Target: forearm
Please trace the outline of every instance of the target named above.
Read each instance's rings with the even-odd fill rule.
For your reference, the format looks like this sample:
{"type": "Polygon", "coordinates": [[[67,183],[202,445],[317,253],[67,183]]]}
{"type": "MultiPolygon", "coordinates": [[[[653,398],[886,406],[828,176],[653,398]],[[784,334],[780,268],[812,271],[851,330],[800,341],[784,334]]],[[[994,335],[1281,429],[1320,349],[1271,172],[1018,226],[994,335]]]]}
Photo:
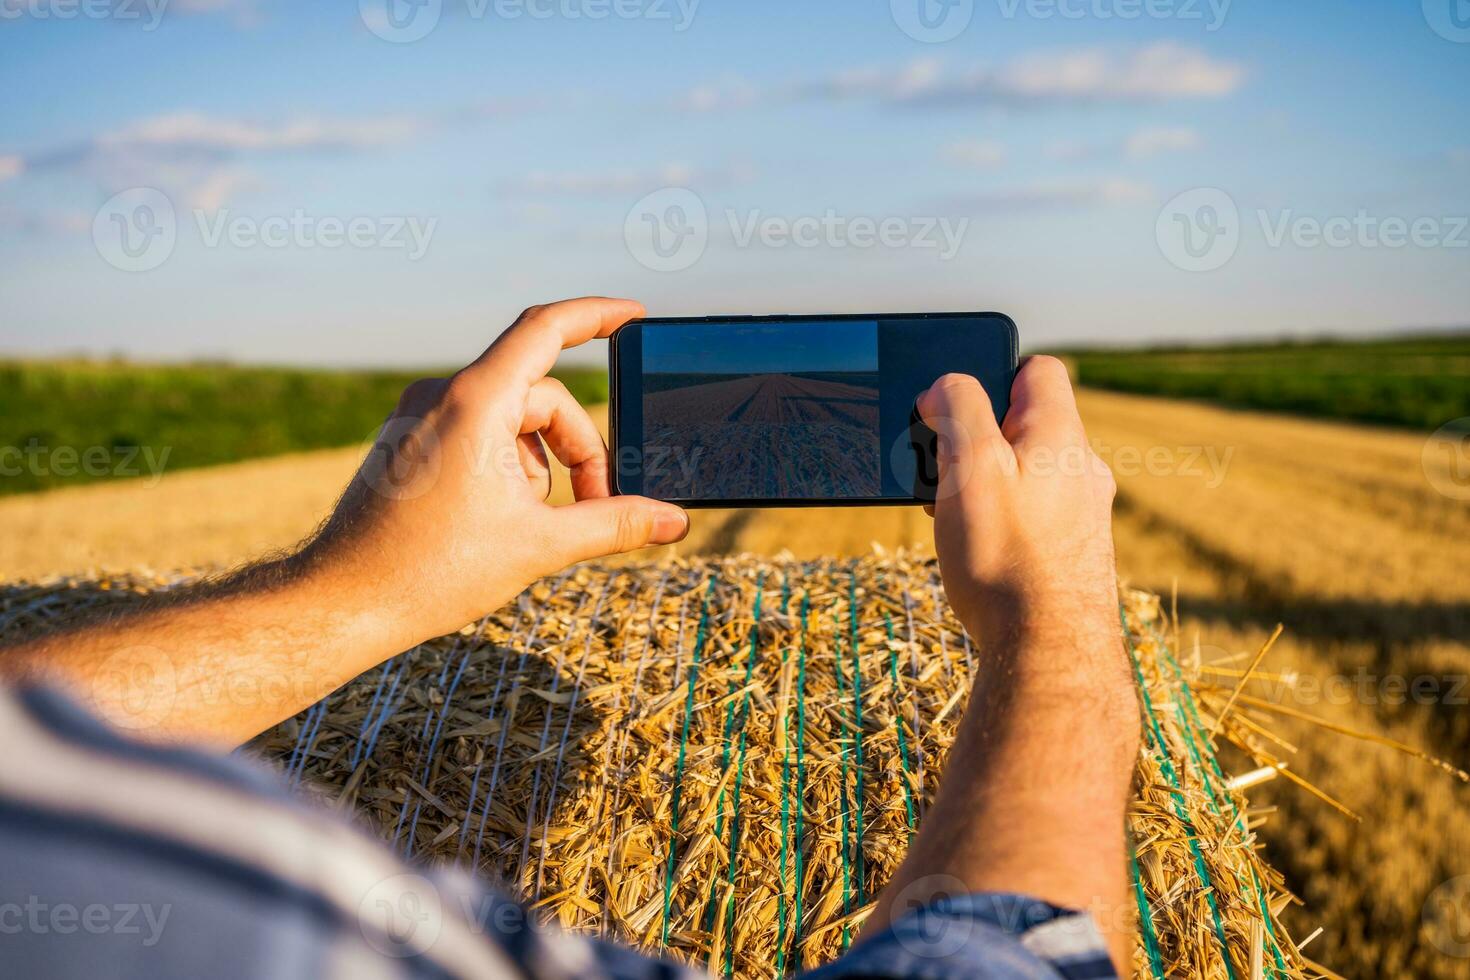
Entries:
{"type": "Polygon", "coordinates": [[[102,618],[0,650],[0,678],[56,683],[112,724],[146,737],[201,742],[232,748],[300,710],[416,640],[399,634],[383,603],[374,603],[368,587],[338,579],[303,555],[259,565],[227,580],[192,587],[158,602],[107,614],[102,618]]]}
{"type": "Polygon", "coordinates": [[[1121,911],[1127,898],[1125,816],[1138,738],[1138,714],[1130,680],[1099,685],[1096,680],[1128,671],[1118,631],[1097,625],[1098,616],[1080,628],[1057,616],[1046,626],[1018,623],[989,631],[972,699],[946,762],[940,790],[906,858],[881,897],[866,928],[878,930],[908,909],[892,907],[897,896],[922,902],[925,878],[939,886],[957,881],[971,891],[1017,891],[1061,906],[1093,910],[1120,966],[1126,962],[1128,937],[1121,911]]]}
{"type": "Polygon", "coordinates": [[[611,495],[606,445],[589,415],[549,372],[561,351],[595,338],[607,338],[622,324],[645,313],[636,302],[589,297],[529,309],[478,359],[449,378],[428,378],[410,384],[327,523],[302,552],[282,561],[262,564],[228,581],[187,590],[169,600],[0,651],[0,679],[39,678],[62,684],[102,716],[143,735],[236,745],[290,716],[375,664],[424,640],[450,632],[498,608],[536,579],[575,562],[682,539],[688,518],[676,505],[637,496],[611,495]],[[569,470],[575,504],[551,507],[548,452],[569,470]]]}

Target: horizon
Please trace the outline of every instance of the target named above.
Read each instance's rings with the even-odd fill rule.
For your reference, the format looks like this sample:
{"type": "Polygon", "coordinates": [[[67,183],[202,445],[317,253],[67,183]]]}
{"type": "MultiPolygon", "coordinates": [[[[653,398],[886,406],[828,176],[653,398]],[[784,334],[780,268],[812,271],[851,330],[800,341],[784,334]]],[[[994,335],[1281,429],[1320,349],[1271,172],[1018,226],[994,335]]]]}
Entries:
{"type": "MultiPolygon", "coordinates": [[[[1094,345],[1078,344],[1030,348],[1022,335],[1021,356],[1040,354],[1158,352],[1189,350],[1228,351],[1235,348],[1312,346],[1320,344],[1363,345],[1470,338],[1470,324],[1436,328],[1405,328],[1401,331],[1355,334],[1324,332],[1283,335],[1233,337],[1218,341],[1163,338],[1144,342],[1094,345]]],[[[404,361],[393,364],[370,363],[251,360],[205,354],[142,358],[115,352],[66,351],[32,354],[0,350],[0,364],[60,364],[73,363],[104,366],[111,364],[142,367],[193,367],[250,368],[331,372],[416,373],[452,372],[455,368],[445,363],[404,361]]],[[[554,370],[588,371],[607,368],[606,341],[596,341],[563,353],[554,370]],[[586,357],[569,356],[584,352],[586,357]]],[[[715,373],[719,372],[644,372],[649,373],[715,373]]]]}

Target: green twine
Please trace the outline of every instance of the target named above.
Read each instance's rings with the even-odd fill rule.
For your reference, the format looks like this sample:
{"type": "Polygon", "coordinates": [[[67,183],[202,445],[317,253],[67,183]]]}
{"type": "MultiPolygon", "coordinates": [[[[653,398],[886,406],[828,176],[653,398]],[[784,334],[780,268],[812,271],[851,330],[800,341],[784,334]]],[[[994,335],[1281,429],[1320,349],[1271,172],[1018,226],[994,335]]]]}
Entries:
{"type": "Polygon", "coordinates": [[[1130,860],[1136,899],[1139,908],[1140,922],[1143,928],[1145,946],[1154,978],[1158,980],[1167,980],[1162,960],[1162,954],[1159,946],[1151,909],[1146,899],[1136,854],[1130,843],[1130,860]]]}
{"type": "Polygon", "coordinates": [[[673,888],[673,881],[677,852],[677,840],[683,778],[686,760],[686,752],[696,688],[698,672],[706,636],[709,606],[717,579],[712,573],[701,606],[700,619],[691,663],[683,722],[677,758],[671,805],[671,829],[668,847],[668,858],[664,887],[661,944],[667,947],[669,935],[673,888]]]}
{"type": "Polygon", "coordinates": [[[734,887],[736,875],[740,829],[739,818],[743,776],[743,767],[746,756],[747,729],[749,714],[751,669],[759,652],[759,627],[763,593],[764,571],[757,578],[757,589],[753,612],[746,678],[746,690],[743,696],[740,714],[740,737],[731,812],[727,883],[730,893],[724,918],[728,924],[727,941],[725,947],[725,973],[727,977],[733,975],[734,915],[734,887]]]}
{"type": "Polygon", "coordinates": [[[801,628],[798,665],[797,698],[797,735],[796,792],[794,875],[795,894],[794,901],[792,945],[798,965],[801,959],[798,952],[802,920],[804,889],[804,812],[805,790],[804,753],[807,634],[810,593],[804,590],[800,611],[801,628]]]}
{"type": "Polygon", "coordinates": [[[855,857],[856,903],[860,906],[865,902],[865,879],[864,824],[865,810],[864,775],[862,681],[860,645],[858,634],[855,572],[849,571],[849,615],[850,643],[853,665],[853,698],[855,765],[856,780],[855,787],[855,857]]]}
{"type": "MultiPolygon", "coordinates": [[[[848,774],[849,740],[843,737],[839,740],[841,756],[841,777],[840,792],[842,824],[843,904],[844,920],[851,914],[850,822],[851,818],[847,788],[848,774]]],[[[839,628],[834,637],[834,672],[837,683],[839,702],[844,695],[846,687],[842,664],[841,633],[839,628]]],[[[842,947],[845,952],[850,945],[850,927],[844,923],[842,935],[842,947]]],[[[839,715],[838,726],[844,724],[839,715]]],[[[835,623],[840,626],[840,618],[835,623]]]]}
{"type": "MultiPolygon", "coordinates": [[[[785,940],[787,925],[786,913],[787,909],[786,896],[789,840],[789,792],[791,780],[791,749],[787,739],[789,711],[783,711],[780,723],[784,749],[782,773],[780,823],[781,829],[781,843],[779,859],[778,916],[778,934],[776,942],[776,976],[784,976],[786,955],[785,940]]],[[[789,573],[783,575],[781,612],[784,616],[788,611],[790,595],[789,584],[789,573]]],[[[783,680],[789,661],[790,645],[783,645],[781,659],[783,680]]]]}
{"type": "Polygon", "coordinates": [[[1203,886],[1212,915],[1214,930],[1220,945],[1227,974],[1231,980],[1236,978],[1215,895],[1194,828],[1185,810],[1181,785],[1168,754],[1158,719],[1154,712],[1143,674],[1132,643],[1125,609],[1120,602],[1119,609],[1125,643],[1151,730],[1150,734],[1161,769],[1170,785],[1176,815],[1184,825],[1196,872],[1203,886]]]}
{"type": "Polygon", "coordinates": [[[886,610],[884,614],[890,649],[890,669],[894,692],[894,724],[900,756],[906,816],[911,841],[916,828],[915,812],[912,791],[912,777],[902,715],[900,682],[897,653],[893,646],[894,630],[891,617],[886,610]]]}
{"type": "MultiPolygon", "coordinates": [[[[720,764],[721,774],[728,770],[731,756],[731,743],[736,715],[736,702],[733,696],[740,689],[737,681],[733,679],[728,684],[727,695],[729,699],[722,735],[723,745],[720,764]]],[[[707,931],[713,929],[718,904],[716,900],[717,881],[712,879],[705,911],[704,926],[707,931]]],[[[722,787],[719,794],[716,807],[716,821],[714,834],[717,840],[723,834],[725,791],[722,787]]],[[[757,580],[754,615],[758,620],[764,576],[763,570],[757,580]]],[[[752,679],[755,660],[753,653],[748,655],[744,677],[744,685],[748,688],[752,679]]],[[[749,698],[748,689],[744,700],[747,706],[749,698]]],[[[754,638],[754,627],[752,627],[752,638],[754,638]]]]}
{"type": "MultiPolygon", "coordinates": [[[[1218,815],[1221,811],[1216,801],[1220,797],[1230,804],[1234,817],[1233,824],[1245,839],[1248,835],[1243,816],[1234,798],[1224,787],[1227,782],[1198,713],[1193,692],[1185,678],[1174,654],[1152,624],[1147,626],[1170,666],[1181,694],[1180,700],[1188,711],[1188,718],[1176,702],[1176,711],[1179,715],[1181,727],[1210,794],[1211,809],[1218,815]],[[1219,781],[1219,789],[1210,776],[1211,769],[1219,781]],[[1196,746],[1196,734],[1199,739],[1202,749],[1196,746]],[[1202,754],[1208,766],[1199,760],[1202,754]]],[[[1263,917],[1266,932],[1277,971],[1284,975],[1287,970],[1265,898],[1265,892],[1255,869],[1252,865],[1250,869],[1254,898],[1263,917]]]]}

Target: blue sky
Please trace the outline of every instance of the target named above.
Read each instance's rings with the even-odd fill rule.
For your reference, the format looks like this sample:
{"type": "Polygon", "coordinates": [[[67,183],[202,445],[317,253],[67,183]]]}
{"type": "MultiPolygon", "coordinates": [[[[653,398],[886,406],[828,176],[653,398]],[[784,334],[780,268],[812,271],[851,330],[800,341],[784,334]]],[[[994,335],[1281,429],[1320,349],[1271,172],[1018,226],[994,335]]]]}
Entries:
{"type": "Polygon", "coordinates": [[[86,353],[324,364],[450,364],[472,356],[527,303],[597,291],[641,298],[655,315],[999,309],[1016,317],[1025,346],[1334,332],[1361,333],[1470,324],[1470,130],[1470,40],[1436,4],[1311,0],[1060,0],[831,0],[448,0],[425,37],[395,43],[382,0],[119,0],[110,17],[61,17],[69,0],[0,0],[0,121],[0,353],[86,353]],[[1205,237],[1214,225],[1222,192],[1238,232],[1199,262],[1167,240],[1181,207],[1205,237]],[[696,208],[697,246],[662,266],[637,244],[643,207],[679,235],[696,208]],[[161,211],[155,194],[173,211],[169,249],[147,252],[137,272],[106,235],[151,235],[161,211]],[[916,26],[912,6],[923,1],[942,31],[962,27],[944,41],[916,26]],[[1323,244],[1311,224],[1354,222],[1338,244],[1323,244]],[[1423,233],[1389,248],[1393,221],[1423,233]]]}
{"type": "Polygon", "coordinates": [[[715,330],[706,325],[661,326],[644,331],[642,364],[646,373],[702,373],[857,372],[878,370],[878,326],[876,321],[803,322],[792,325],[764,325],[715,330]]]}

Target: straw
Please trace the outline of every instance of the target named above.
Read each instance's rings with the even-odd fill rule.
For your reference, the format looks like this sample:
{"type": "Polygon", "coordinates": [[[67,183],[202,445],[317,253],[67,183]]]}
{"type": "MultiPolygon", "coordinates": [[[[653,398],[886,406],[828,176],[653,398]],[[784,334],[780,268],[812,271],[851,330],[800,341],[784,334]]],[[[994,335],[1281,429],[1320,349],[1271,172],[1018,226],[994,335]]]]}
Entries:
{"type": "MultiPolygon", "coordinates": [[[[743,556],[612,567],[586,565],[535,586],[481,623],[399,655],[255,740],[248,749],[279,765],[301,792],[351,811],[367,828],[421,861],[460,864],[539,901],[537,914],[566,928],[615,938],[736,977],[782,976],[827,961],[850,944],[931,803],[984,650],[967,636],[945,604],[934,562],[903,554],[811,562],[743,556]]],[[[1295,900],[1258,846],[1260,812],[1247,825],[1245,788],[1289,768],[1265,748],[1269,714],[1300,715],[1245,692],[1263,653],[1236,678],[1179,662],[1162,638],[1178,632],[1154,595],[1124,590],[1121,611],[1146,731],[1129,815],[1139,974],[1175,978],[1309,977],[1320,971],[1301,955],[1277,915],[1295,900]],[[1244,776],[1231,781],[1211,737],[1239,748],[1244,776]]],[[[187,575],[13,585],[0,602],[0,639],[22,636],[192,581],[187,575]]],[[[1391,746],[1454,773],[1459,768],[1395,742],[1391,746]]],[[[1346,738],[1363,733],[1327,725],[1346,738]]]]}

